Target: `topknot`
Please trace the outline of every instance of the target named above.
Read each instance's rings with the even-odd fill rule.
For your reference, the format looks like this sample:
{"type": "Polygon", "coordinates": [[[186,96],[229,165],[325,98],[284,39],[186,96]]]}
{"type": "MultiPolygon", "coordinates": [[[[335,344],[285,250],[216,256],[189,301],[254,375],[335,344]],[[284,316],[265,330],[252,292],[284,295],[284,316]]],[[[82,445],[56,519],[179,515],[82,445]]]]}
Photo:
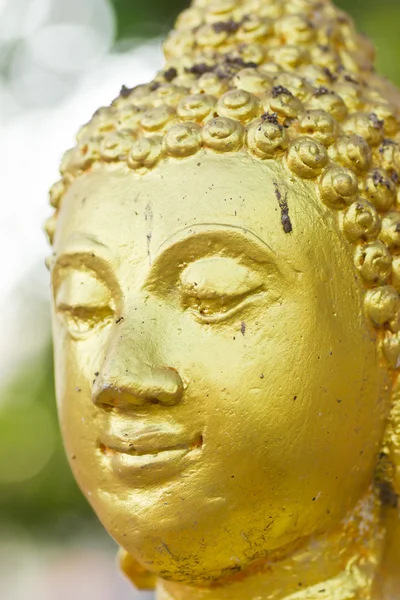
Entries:
{"type": "MultiPolygon", "coordinates": [[[[327,0],[193,0],[191,7],[182,13],[164,45],[166,63],[152,83],[131,88],[123,87],[117,99],[108,107],[100,109],[78,134],[76,147],[65,154],[61,169],[62,179],[51,189],[51,204],[58,210],[65,192],[74,180],[89,171],[120,163],[142,175],[161,161],[181,160],[198,152],[217,153],[249,153],[261,160],[282,160],[295,177],[314,179],[321,201],[336,212],[345,236],[355,247],[355,268],[366,287],[366,311],[372,325],[382,332],[382,346],[391,367],[400,367],[400,267],[400,93],[373,71],[374,51],[368,40],[358,34],[351,19],[327,0]]],[[[48,229],[50,238],[54,230],[54,217],[48,229]]]]}

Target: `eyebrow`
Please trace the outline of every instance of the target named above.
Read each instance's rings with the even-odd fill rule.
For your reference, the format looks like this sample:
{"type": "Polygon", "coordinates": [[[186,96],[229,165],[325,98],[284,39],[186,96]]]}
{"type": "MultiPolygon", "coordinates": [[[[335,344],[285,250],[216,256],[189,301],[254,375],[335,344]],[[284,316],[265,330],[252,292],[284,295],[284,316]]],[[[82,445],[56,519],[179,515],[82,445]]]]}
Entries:
{"type": "Polygon", "coordinates": [[[74,233],[67,239],[60,252],[57,252],[53,259],[53,269],[61,262],[61,263],[67,258],[71,258],[75,256],[85,257],[86,256],[92,256],[109,263],[115,262],[114,256],[108,246],[98,240],[94,236],[90,236],[86,234],[74,233]]]}
{"type": "Polygon", "coordinates": [[[220,234],[225,235],[230,246],[235,250],[234,238],[238,238],[247,245],[262,253],[267,258],[273,257],[276,259],[280,258],[267,242],[251,231],[245,228],[234,225],[209,223],[203,223],[186,227],[180,230],[165,241],[160,245],[156,253],[154,263],[158,259],[170,248],[200,237],[213,237],[213,235],[220,234]]]}
{"type": "Polygon", "coordinates": [[[77,248],[82,248],[87,250],[100,249],[104,250],[107,252],[111,253],[111,251],[106,244],[102,242],[94,236],[81,232],[75,232],[69,236],[66,241],[62,245],[66,247],[59,253],[69,252],[74,250],[77,248]]]}

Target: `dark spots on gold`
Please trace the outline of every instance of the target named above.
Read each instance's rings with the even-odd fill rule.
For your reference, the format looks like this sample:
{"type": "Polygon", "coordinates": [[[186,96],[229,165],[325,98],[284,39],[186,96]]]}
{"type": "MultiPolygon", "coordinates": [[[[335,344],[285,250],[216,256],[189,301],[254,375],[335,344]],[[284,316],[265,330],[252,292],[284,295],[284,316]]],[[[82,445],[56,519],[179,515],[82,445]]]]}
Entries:
{"type": "Polygon", "coordinates": [[[379,152],[380,154],[384,154],[388,147],[393,146],[397,143],[394,140],[388,139],[387,138],[383,140],[382,144],[379,148],[379,152]]]}
{"type": "Polygon", "coordinates": [[[379,492],[379,496],[381,501],[383,505],[390,508],[397,509],[399,505],[399,496],[395,491],[392,482],[384,480],[385,481],[379,481],[377,485],[379,492]]]}
{"type": "Polygon", "coordinates": [[[277,113],[271,113],[267,112],[262,115],[261,116],[262,121],[265,122],[275,125],[281,130],[283,130],[283,127],[279,122],[277,113]]]}
{"type": "Polygon", "coordinates": [[[211,65],[203,62],[192,65],[190,68],[185,68],[186,72],[193,74],[200,77],[206,73],[214,73],[221,79],[228,79],[234,76],[243,68],[256,68],[259,66],[254,62],[246,62],[241,57],[226,55],[220,63],[211,65]]]}
{"type": "Polygon", "coordinates": [[[319,97],[330,94],[331,93],[328,88],[324,87],[325,86],[321,86],[316,89],[315,88],[314,95],[315,97],[319,97]]]}
{"type": "Polygon", "coordinates": [[[334,83],[336,80],[337,82],[337,76],[334,74],[332,72],[328,67],[324,67],[323,70],[325,74],[332,83],[334,83]]]}
{"type": "Polygon", "coordinates": [[[375,170],[373,174],[373,181],[376,186],[381,185],[386,185],[387,188],[388,186],[388,184],[380,171],[376,170],[375,170]]]}
{"type": "Polygon", "coordinates": [[[128,88],[127,86],[123,85],[120,92],[120,96],[123,98],[127,98],[132,92],[134,88],[128,88]]]}
{"type": "Polygon", "coordinates": [[[172,81],[177,77],[178,73],[176,68],[172,67],[170,68],[164,72],[164,78],[167,82],[171,82],[172,81]]]}
{"type": "Polygon", "coordinates": [[[275,190],[275,194],[281,211],[281,220],[284,232],[287,234],[292,233],[293,229],[289,214],[289,209],[287,199],[288,194],[286,190],[283,196],[277,183],[274,183],[275,190]]]}
{"type": "Polygon", "coordinates": [[[344,80],[351,83],[358,85],[360,85],[359,82],[352,77],[348,74],[347,73],[344,77],[344,80]]]}
{"type": "Polygon", "coordinates": [[[236,33],[239,28],[239,23],[236,22],[232,20],[229,20],[229,21],[222,22],[224,21],[214,23],[213,26],[214,31],[217,33],[225,32],[231,34],[236,33]]]}
{"type": "Polygon", "coordinates": [[[276,86],[274,86],[271,91],[271,94],[273,98],[276,98],[282,95],[286,95],[292,97],[293,95],[288,89],[280,85],[276,86]]]}
{"type": "Polygon", "coordinates": [[[399,497],[395,490],[392,482],[394,477],[395,467],[387,452],[381,452],[379,458],[374,479],[375,489],[383,506],[396,509],[400,506],[399,497]]]}
{"type": "Polygon", "coordinates": [[[213,72],[215,68],[215,66],[206,64],[207,63],[198,63],[186,69],[186,71],[193,74],[198,76],[199,77],[204,74],[206,73],[213,72]]]}
{"type": "Polygon", "coordinates": [[[369,118],[373,125],[375,129],[383,129],[384,125],[384,121],[378,118],[378,116],[374,113],[370,113],[369,116],[369,118]]]}

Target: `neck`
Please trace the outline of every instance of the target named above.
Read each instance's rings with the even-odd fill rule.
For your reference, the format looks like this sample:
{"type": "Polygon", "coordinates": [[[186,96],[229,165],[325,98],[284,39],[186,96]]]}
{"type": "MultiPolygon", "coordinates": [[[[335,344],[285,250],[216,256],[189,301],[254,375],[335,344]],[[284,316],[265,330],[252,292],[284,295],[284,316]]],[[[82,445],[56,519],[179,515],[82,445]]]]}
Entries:
{"type": "Polygon", "coordinates": [[[309,538],[301,549],[282,560],[267,559],[234,576],[228,580],[220,581],[209,587],[194,587],[189,585],[158,580],[156,600],[244,600],[316,600],[355,600],[371,597],[376,571],[379,565],[384,536],[379,510],[374,494],[370,492],[367,496],[343,522],[339,530],[318,538],[309,538]]]}

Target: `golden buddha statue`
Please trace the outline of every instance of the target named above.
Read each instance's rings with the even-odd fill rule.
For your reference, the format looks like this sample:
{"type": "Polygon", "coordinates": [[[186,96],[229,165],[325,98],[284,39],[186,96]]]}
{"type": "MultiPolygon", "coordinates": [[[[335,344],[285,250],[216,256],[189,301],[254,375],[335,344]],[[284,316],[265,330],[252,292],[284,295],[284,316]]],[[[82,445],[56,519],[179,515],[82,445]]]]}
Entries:
{"type": "Polygon", "coordinates": [[[47,228],[54,250],[51,260],[56,376],[61,427],[70,464],[80,486],[103,524],[121,547],[121,567],[139,588],[155,588],[157,600],[390,600],[400,598],[400,388],[398,381],[400,358],[400,92],[373,71],[373,51],[367,40],[356,33],[351,19],[327,0],[196,0],[181,16],[165,44],[166,65],[149,84],[123,89],[110,107],[100,109],[78,134],[76,147],[66,153],[61,169],[62,179],[50,191],[55,212],[47,228]]]}

